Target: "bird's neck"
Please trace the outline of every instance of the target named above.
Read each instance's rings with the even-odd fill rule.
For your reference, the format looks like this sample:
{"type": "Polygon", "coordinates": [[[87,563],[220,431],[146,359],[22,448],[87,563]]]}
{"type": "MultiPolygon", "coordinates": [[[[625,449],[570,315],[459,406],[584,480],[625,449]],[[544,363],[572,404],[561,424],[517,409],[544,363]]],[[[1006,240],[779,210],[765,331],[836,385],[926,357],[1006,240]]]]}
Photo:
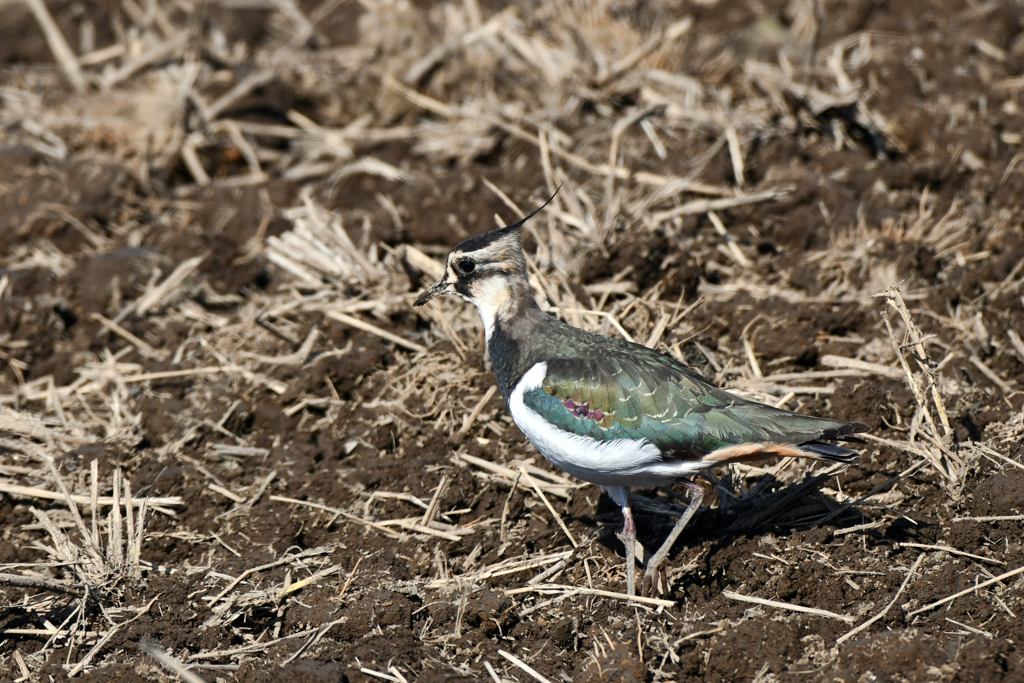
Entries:
{"type": "Polygon", "coordinates": [[[526,281],[513,283],[505,289],[501,297],[491,297],[485,302],[475,302],[484,323],[490,357],[500,391],[507,402],[515,385],[532,364],[531,359],[539,341],[537,335],[546,327],[557,322],[554,318],[541,311],[526,281]]]}

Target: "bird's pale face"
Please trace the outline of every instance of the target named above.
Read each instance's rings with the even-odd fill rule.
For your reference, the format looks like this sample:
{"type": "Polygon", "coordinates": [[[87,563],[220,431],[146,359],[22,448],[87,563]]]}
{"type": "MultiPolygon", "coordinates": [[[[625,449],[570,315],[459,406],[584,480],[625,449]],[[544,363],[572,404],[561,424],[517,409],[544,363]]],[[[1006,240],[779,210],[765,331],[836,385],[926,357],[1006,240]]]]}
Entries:
{"type": "Polygon", "coordinates": [[[457,294],[475,305],[491,303],[501,289],[507,289],[511,280],[518,275],[525,275],[525,266],[518,229],[501,228],[464,241],[455,247],[447,257],[444,276],[419,296],[413,304],[419,306],[438,296],[457,294]]]}
{"type": "Polygon", "coordinates": [[[417,306],[422,305],[436,297],[456,294],[476,306],[484,322],[488,337],[499,309],[508,299],[517,277],[525,277],[525,270],[518,232],[499,229],[465,241],[453,249],[448,255],[444,276],[425,291],[413,303],[417,306]]]}

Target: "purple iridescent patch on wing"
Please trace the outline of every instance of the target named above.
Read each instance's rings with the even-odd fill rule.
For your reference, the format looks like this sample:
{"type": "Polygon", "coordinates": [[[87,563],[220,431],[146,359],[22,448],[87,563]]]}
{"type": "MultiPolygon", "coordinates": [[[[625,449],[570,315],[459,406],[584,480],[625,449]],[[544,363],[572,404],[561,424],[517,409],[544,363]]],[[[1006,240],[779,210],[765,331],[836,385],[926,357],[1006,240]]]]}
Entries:
{"type": "Polygon", "coordinates": [[[580,418],[585,418],[597,421],[602,420],[604,416],[603,412],[599,410],[591,411],[587,403],[577,404],[572,399],[568,399],[562,402],[568,410],[574,415],[580,418]]]}

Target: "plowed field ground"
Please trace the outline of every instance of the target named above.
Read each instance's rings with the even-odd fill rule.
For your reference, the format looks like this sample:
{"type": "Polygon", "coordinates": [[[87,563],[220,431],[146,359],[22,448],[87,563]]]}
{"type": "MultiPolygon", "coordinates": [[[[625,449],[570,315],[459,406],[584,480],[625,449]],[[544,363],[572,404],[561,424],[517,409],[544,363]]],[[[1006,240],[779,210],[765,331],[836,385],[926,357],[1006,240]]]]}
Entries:
{"type": "MultiPolygon", "coordinates": [[[[1020,0],[895,2],[863,0],[439,3],[399,0],[9,1],[0,3],[0,652],[0,679],[26,681],[457,681],[1024,681],[1024,18],[1020,0]],[[621,513],[599,490],[558,473],[524,439],[495,390],[476,312],[452,298],[413,310],[411,300],[435,279],[450,246],[536,208],[560,185],[560,194],[526,229],[532,281],[544,306],[578,326],[635,339],[685,360],[714,381],[758,400],[871,425],[860,462],[847,468],[774,461],[715,470],[714,494],[670,553],[670,586],[641,605],[625,602],[621,513]]],[[[674,498],[641,490],[636,516],[642,545],[656,549],[681,510],[674,498]]]]}

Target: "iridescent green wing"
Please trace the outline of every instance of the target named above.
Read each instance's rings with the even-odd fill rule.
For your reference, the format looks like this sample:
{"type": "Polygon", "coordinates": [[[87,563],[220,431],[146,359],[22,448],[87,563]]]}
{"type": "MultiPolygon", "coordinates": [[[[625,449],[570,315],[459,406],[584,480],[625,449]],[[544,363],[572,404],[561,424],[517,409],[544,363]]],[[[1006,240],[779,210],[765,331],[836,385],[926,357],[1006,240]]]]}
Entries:
{"type": "Polygon", "coordinates": [[[745,400],[716,387],[692,370],[668,357],[642,346],[618,344],[569,358],[547,360],[547,372],[541,386],[524,393],[523,403],[559,429],[603,441],[619,439],[646,440],[663,452],[677,457],[690,458],[735,444],[755,442],[800,443],[824,437],[841,428],[845,423],[806,416],[745,400]]]}

